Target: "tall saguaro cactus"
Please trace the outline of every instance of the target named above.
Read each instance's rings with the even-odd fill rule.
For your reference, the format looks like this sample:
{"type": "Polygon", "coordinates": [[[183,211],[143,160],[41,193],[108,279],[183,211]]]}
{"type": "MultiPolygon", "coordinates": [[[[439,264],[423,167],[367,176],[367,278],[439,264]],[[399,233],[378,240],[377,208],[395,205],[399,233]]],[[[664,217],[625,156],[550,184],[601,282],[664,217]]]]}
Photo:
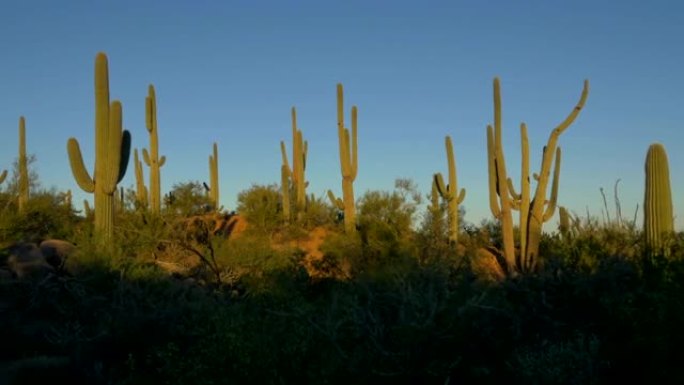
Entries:
{"type": "Polygon", "coordinates": [[[142,209],[147,208],[148,204],[148,196],[149,196],[147,187],[145,185],[143,167],[142,163],[139,159],[137,149],[134,149],[134,164],[136,184],[136,200],[138,204],[142,209]]]}
{"type": "Polygon", "coordinates": [[[665,252],[664,247],[664,237],[674,232],[674,221],[669,172],[668,157],[664,146],[659,143],[650,144],[647,154],[645,164],[645,192],[643,209],[644,211],[644,230],[647,244],[655,253],[665,252]]]}
{"type": "Polygon", "coordinates": [[[72,173],[79,186],[85,191],[94,194],[95,208],[95,231],[105,243],[109,242],[113,235],[114,213],[114,195],[117,190],[117,185],[125,175],[129,158],[131,139],[130,133],[122,128],[122,107],[120,102],[116,100],[110,103],[109,95],[108,63],[105,53],[98,53],[96,57],[95,70],[95,167],[92,179],[84,164],[78,141],[73,137],[68,140],[67,146],[72,173]]]}
{"type": "MultiPolygon", "coordinates": [[[[283,169],[281,172],[287,174],[291,180],[295,188],[295,203],[298,215],[298,219],[301,219],[306,203],[306,185],[305,176],[306,160],[308,148],[308,142],[303,140],[303,136],[302,131],[297,128],[296,110],[293,106],[291,110],[292,121],[293,153],[292,168],[290,168],[287,155],[286,147],[284,141],[280,141],[283,165],[283,169]]],[[[283,196],[283,208],[287,203],[288,209],[288,218],[289,216],[289,202],[285,203],[285,199],[283,196]]],[[[283,189],[285,189],[285,180],[283,177],[283,189]]]]}
{"type": "Polygon", "coordinates": [[[458,190],[456,168],[452,142],[450,136],[445,136],[445,143],[447,155],[449,177],[449,184],[445,185],[441,172],[434,175],[434,184],[440,196],[448,202],[449,241],[455,244],[458,242],[459,221],[458,220],[458,205],[462,203],[465,197],[465,189],[458,190]]]}
{"type": "Polygon", "coordinates": [[[146,98],[146,128],[149,133],[150,143],[150,152],[143,148],[142,152],[144,161],[150,169],[150,187],[149,196],[150,206],[153,213],[159,213],[161,208],[160,173],[160,168],[164,165],[166,160],[165,156],[159,157],[158,130],[157,123],[157,110],[155,89],[153,85],[149,85],[148,90],[148,95],[146,98]]]}
{"type": "Polygon", "coordinates": [[[502,253],[510,273],[532,271],[536,268],[543,224],[553,216],[556,206],[560,168],[561,151],[557,146],[558,138],[574,121],[585,104],[589,89],[589,83],[586,79],[580,100],[570,114],[552,131],[544,148],[540,173],[533,175],[537,182],[534,198],[530,194],[529,161],[529,148],[526,125],[521,123],[522,166],[520,195],[514,191],[512,181],[507,175],[504,154],[502,145],[501,100],[499,78],[494,78],[494,127],[487,125],[487,132],[490,207],[493,214],[501,223],[504,249],[502,253]],[[516,258],[512,214],[512,210],[518,210],[520,214],[520,256],[516,258]],[[547,201],[546,194],[555,154],[555,161],[551,197],[547,201]]]}
{"type": "Polygon", "coordinates": [[[218,164],[218,149],[217,144],[215,141],[213,144],[213,155],[209,156],[210,182],[210,190],[209,188],[210,200],[214,203],[215,210],[219,211],[219,187],[218,164]]]}
{"type": "MultiPolygon", "coordinates": [[[[351,114],[351,135],[348,128],[344,126],[343,86],[340,82],[337,86],[337,117],[338,131],[339,151],[342,177],[344,216],[345,232],[350,233],[355,232],[355,207],[353,187],[353,183],[356,178],[358,169],[357,152],[357,107],[352,105],[351,114]]],[[[330,190],[328,194],[332,202],[338,202],[330,190]]]]}
{"type": "Polygon", "coordinates": [[[28,163],[26,149],[25,122],[25,119],[22,115],[19,119],[19,145],[18,168],[19,173],[18,184],[18,208],[19,212],[23,212],[28,201],[29,197],[29,182],[28,163]]]}

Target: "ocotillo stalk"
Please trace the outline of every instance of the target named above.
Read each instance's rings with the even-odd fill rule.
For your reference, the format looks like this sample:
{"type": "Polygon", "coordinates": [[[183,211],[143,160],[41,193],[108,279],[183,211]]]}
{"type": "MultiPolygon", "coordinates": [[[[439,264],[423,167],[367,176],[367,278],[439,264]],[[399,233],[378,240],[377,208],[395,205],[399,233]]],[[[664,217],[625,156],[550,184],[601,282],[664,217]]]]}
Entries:
{"type": "Polygon", "coordinates": [[[507,176],[502,145],[501,128],[501,102],[499,81],[497,77],[494,81],[494,128],[487,126],[490,207],[494,216],[501,222],[504,247],[503,253],[509,272],[521,271],[526,272],[534,270],[537,262],[543,223],[549,220],[554,214],[557,200],[561,153],[557,145],[558,138],[576,118],[583,107],[588,96],[589,84],[586,80],[580,100],[568,117],[552,131],[543,152],[541,170],[539,174],[534,174],[537,184],[534,198],[530,199],[529,160],[529,149],[526,126],[521,124],[522,167],[521,180],[521,193],[517,194],[513,189],[513,184],[507,176]],[[516,260],[511,210],[520,210],[520,258],[516,260]],[[551,195],[550,199],[546,200],[546,190],[548,186],[551,167],[554,163],[554,154],[555,161],[551,195]]]}
{"type": "Polygon", "coordinates": [[[213,203],[216,211],[220,210],[219,209],[219,188],[218,165],[218,154],[217,143],[213,143],[213,155],[209,156],[210,182],[210,188],[209,192],[210,196],[210,199],[213,203]]]}
{"type": "MultiPolygon", "coordinates": [[[[351,132],[344,125],[343,84],[337,84],[337,107],[338,135],[340,159],[342,178],[344,212],[345,232],[350,233],[355,232],[355,207],[353,187],[353,183],[356,178],[358,169],[357,152],[357,107],[352,105],[351,114],[352,125],[351,132]]],[[[333,194],[329,191],[329,196],[333,194]]]]}
{"type": "Polygon", "coordinates": [[[23,212],[28,201],[29,197],[29,180],[26,148],[25,125],[25,120],[23,116],[19,120],[19,148],[18,167],[19,171],[18,188],[18,208],[19,212],[23,212]]]}
{"type": "Polygon", "coordinates": [[[146,98],[146,127],[149,133],[150,143],[150,152],[143,148],[143,158],[145,162],[150,169],[150,183],[149,200],[151,209],[153,213],[159,213],[161,208],[160,173],[160,168],[164,165],[166,160],[165,156],[159,156],[156,95],[155,90],[153,85],[149,85],[148,90],[148,95],[146,98]]]}
{"type": "Polygon", "coordinates": [[[148,190],[145,185],[144,178],[143,164],[139,159],[137,149],[134,149],[134,163],[136,183],[136,200],[139,206],[144,209],[147,208],[148,200],[148,190]]]}
{"type": "Polygon", "coordinates": [[[283,218],[286,223],[288,223],[290,219],[290,170],[284,163],[281,167],[281,180],[282,202],[282,206],[283,218]]]}
{"type": "Polygon", "coordinates": [[[434,175],[434,182],[441,197],[447,201],[448,205],[449,240],[451,242],[455,244],[458,242],[459,221],[458,220],[458,205],[463,202],[466,193],[464,189],[458,190],[456,170],[456,165],[454,157],[452,142],[450,136],[445,136],[445,143],[447,155],[449,178],[449,184],[445,185],[441,172],[434,175]]]}
{"type": "Polygon", "coordinates": [[[120,101],[109,101],[109,88],[107,56],[103,53],[99,53],[96,58],[95,71],[95,105],[95,167],[92,179],[84,164],[79,144],[75,138],[70,138],[67,146],[72,173],[79,186],[86,192],[94,193],[95,207],[95,229],[97,234],[105,244],[109,243],[113,235],[114,215],[114,199],[113,195],[117,190],[117,183],[124,177],[128,163],[131,139],[129,132],[122,129],[122,109],[120,101]]]}
{"type": "Polygon", "coordinates": [[[292,170],[290,167],[288,160],[285,143],[281,140],[281,151],[283,162],[283,166],[287,168],[287,173],[289,174],[295,189],[295,203],[297,210],[298,220],[301,220],[306,204],[306,186],[305,175],[306,161],[308,146],[308,142],[304,141],[302,131],[297,128],[296,111],[294,107],[291,109],[292,123],[293,151],[292,170]]]}
{"type": "Polygon", "coordinates": [[[662,253],[667,254],[665,249],[664,238],[673,233],[674,229],[673,208],[670,183],[668,159],[666,151],[663,145],[658,142],[649,146],[646,158],[645,167],[645,178],[644,213],[644,231],[646,238],[646,243],[653,253],[662,253]]]}

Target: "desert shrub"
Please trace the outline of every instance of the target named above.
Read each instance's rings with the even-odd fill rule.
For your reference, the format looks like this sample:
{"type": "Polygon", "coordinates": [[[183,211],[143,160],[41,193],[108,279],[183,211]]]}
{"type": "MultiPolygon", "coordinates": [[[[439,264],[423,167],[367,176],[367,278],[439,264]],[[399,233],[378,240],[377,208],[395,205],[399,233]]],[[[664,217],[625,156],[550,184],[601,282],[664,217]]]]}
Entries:
{"type": "Polygon", "coordinates": [[[283,222],[281,198],[280,192],[276,185],[258,185],[254,184],[249,189],[239,192],[237,199],[238,204],[237,212],[246,219],[249,224],[249,230],[271,236],[278,229],[282,226],[283,222]]]}
{"type": "Polygon", "coordinates": [[[72,239],[80,221],[72,208],[65,204],[64,195],[53,189],[33,192],[23,212],[19,213],[13,203],[14,197],[5,193],[2,198],[5,202],[5,208],[0,219],[0,239],[15,241],[38,241],[49,238],[72,239]]]}
{"type": "Polygon", "coordinates": [[[164,208],[168,213],[180,216],[191,216],[204,214],[213,210],[213,205],[202,184],[197,181],[191,181],[187,182],[174,184],[171,190],[166,197],[164,208]]]}

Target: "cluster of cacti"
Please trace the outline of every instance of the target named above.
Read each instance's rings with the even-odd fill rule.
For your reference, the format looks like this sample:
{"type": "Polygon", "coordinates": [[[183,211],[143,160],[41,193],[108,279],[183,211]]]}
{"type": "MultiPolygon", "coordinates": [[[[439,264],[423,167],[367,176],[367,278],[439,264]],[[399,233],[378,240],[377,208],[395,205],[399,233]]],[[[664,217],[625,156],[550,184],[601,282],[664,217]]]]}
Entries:
{"type": "Polygon", "coordinates": [[[290,202],[289,197],[290,179],[295,190],[295,205],[299,221],[302,218],[306,204],[306,187],[308,184],[305,180],[305,176],[306,160],[308,148],[308,142],[304,141],[302,131],[297,128],[296,109],[293,107],[291,111],[292,121],[292,129],[293,153],[292,168],[290,166],[284,141],[280,141],[282,158],[283,163],[281,169],[282,184],[283,198],[282,196],[283,213],[285,220],[289,222],[290,214],[290,202]]]}
{"type": "Polygon", "coordinates": [[[521,174],[521,190],[519,194],[514,191],[512,181],[507,175],[502,143],[501,100],[499,78],[494,79],[494,127],[487,125],[487,141],[490,206],[492,213],[501,223],[503,242],[502,256],[504,257],[509,273],[534,271],[538,261],[539,243],[541,239],[542,225],[553,216],[556,206],[560,168],[561,150],[556,146],[559,137],[577,117],[587,98],[590,84],[586,80],[580,100],[569,116],[552,131],[543,152],[541,171],[533,176],[537,183],[533,199],[530,194],[529,157],[529,147],[525,123],[521,124],[522,169],[521,174]],[[520,214],[519,257],[516,257],[514,230],[512,215],[512,210],[518,210],[520,214]],[[550,199],[546,200],[546,191],[554,158],[555,153],[555,165],[550,199]]]}
{"type": "Polygon", "coordinates": [[[18,211],[23,212],[28,201],[29,197],[29,184],[28,161],[26,150],[25,123],[25,119],[22,115],[19,120],[19,145],[18,168],[19,173],[18,186],[18,211]]]}
{"type": "Polygon", "coordinates": [[[674,218],[670,184],[668,158],[664,146],[658,143],[650,145],[647,154],[645,164],[645,189],[643,211],[644,209],[644,230],[647,246],[655,253],[668,253],[664,246],[664,241],[666,237],[674,232],[674,218]]]}
{"type": "Polygon", "coordinates": [[[441,173],[434,174],[433,189],[435,188],[441,197],[447,201],[448,207],[449,241],[455,244],[458,242],[459,220],[458,222],[458,205],[463,202],[466,193],[464,189],[458,190],[456,167],[452,142],[450,136],[445,136],[445,143],[447,155],[449,178],[449,184],[445,186],[443,178],[441,173]]]}
{"type": "Polygon", "coordinates": [[[151,209],[153,213],[159,213],[161,208],[160,172],[160,168],[164,165],[166,160],[165,156],[159,156],[158,132],[156,111],[157,111],[155,90],[153,85],[149,85],[148,90],[148,95],[146,98],[146,128],[149,133],[150,143],[150,152],[143,148],[142,152],[144,161],[150,169],[149,200],[151,209]]]}
{"type": "Polygon", "coordinates": [[[149,196],[147,187],[145,186],[143,166],[142,161],[139,160],[138,153],[137,149],[134,149],[134,164],[136,184],[136,193],[135,193],[137,205],[141,208],[144,209],[148,207],[148,196],[149,196]]]}
{"type": "Polygon", "coordinates": [[[351,114],[351,135],[348,128],[344,127],[344,117],[343,88],[342,84],[337,84],[337,120],[340,162],[342,177],[343,198],[340,202],[329,189],[328,195],[332,203],[339,209],[344,210],[344,220],[345,232],[350,233],[354,233],[356,228],[355,221],[355,202],[353,188],[353,183],[356,178],[358,169],[357,150],[357,107],[352,105],[351,114]]]}
{"type": "Polygon", "coordinates": [[[94,193],[95,209],[95,230],[98,236],[106,243],[110,241],[113,235],[114,213],[114,194],[117,190],[117,185],[125,175],[128,163],[131,141],[130,133],[122,128],[122,107],[120,102],[115,100],[110,103],[109,95],[108,63],[105,53],[99,53],[96,58],[95,71],[95,166],[93,177],[89,174],[84,164],[78,141],[73,137],[68,140],[67,148],[72,172],[77,183],[85,192],[94,193]]]}
{"type": "Polygon", "coordinates": [[[210,201],[214,204],[215,210],[219,210],[219,188],[218,165],[218,150],[217,143],[213,143],[213,155],[209,156],[210,183],[209,190],[210,201]]]}

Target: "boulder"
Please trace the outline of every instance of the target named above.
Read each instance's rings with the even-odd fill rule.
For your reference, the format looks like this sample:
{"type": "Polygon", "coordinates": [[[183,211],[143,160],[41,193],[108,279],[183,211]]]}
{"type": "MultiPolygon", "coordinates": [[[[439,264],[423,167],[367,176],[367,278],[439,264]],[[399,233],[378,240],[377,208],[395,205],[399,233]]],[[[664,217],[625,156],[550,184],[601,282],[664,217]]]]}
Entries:
{"type": "Polygon", "coordinates": [[[66,260],[76,249],[75,245],[67,241],[56,239],[49,239],[41,242],[39,246],[40,251],[48,264],[57,269],[61,269],[61,268],[66,260]]]}
{"type": "Polygon", "coordinates": [[[55,269],[47,262],[40,249],[35,243],[21,242],[12,245],[6,249],[9,256],[7,259],[7,265],[12,272],[19,278],[35,275],[43,275],[55,269]]]}

